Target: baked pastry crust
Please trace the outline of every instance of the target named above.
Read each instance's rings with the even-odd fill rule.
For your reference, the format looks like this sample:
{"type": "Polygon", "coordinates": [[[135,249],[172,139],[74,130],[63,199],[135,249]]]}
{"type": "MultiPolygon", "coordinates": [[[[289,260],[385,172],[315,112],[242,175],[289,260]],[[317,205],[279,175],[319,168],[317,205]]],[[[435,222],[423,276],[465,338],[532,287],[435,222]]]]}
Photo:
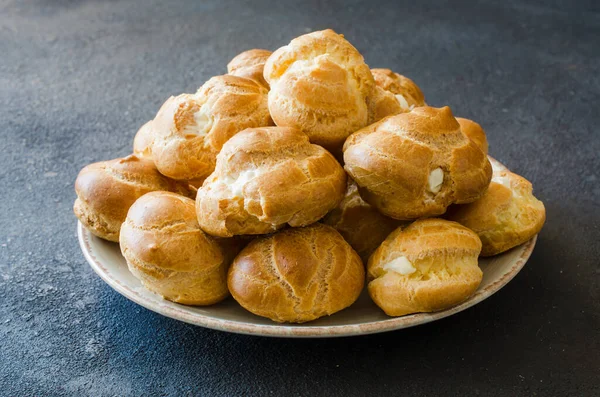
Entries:
{"type": "Polygon", "coordinates": [[[403,108],[395,95],[390,92],[385,90],[380,87],[376,86],[373,91],[373,94],[369,97],[368,104],[368,124],[372,124],[388,116],[394,115],[408,111],[403,108]]]}
{"type": "Polygon", "coordinates": [[[228,74],[251,79],[268,88],[270,86],[264,78],[264,66],[267,60],[272,53],[271,51],[260,49],[252,49],[243,52],[234,57],[227,65],[228,74]]]}
{"type": "Polygon", "coordinates": [[[237,133],[247,128],[273,125],[267,106],[267,89],[253,80],[231,75],[223,75],[212,78],[201,87],[196,94],[184,94],[169,98],[161,108],[153,121],[153,135],[152,154],[157,167],[163,174],[178,180],[202,181],[214,170],[216,156],[225,142],[237,133]]]}
{"type": "Polygon", "coordinates": [[[359,255],[366,265],[369,257],[373,252],[385,239],[390,233],[404,223],[402,222],[385,216],[376,209],[361,198],[356,183],[350,178],[348,178],[347,189],[344,197],[338,206],[328,213],[322,222],[337,230],[359,255]]]}
{"type": "Polygon", "coordinates": [[[491,164],[483,152],[461,132],[459,125],[448,107],[434,108],[425,106],[414,109],[410,112],[388,117],[351,135],[344,145],[345,168],[359,186],[361,197],[384,214],[396,219],[407,220],[443,214],[450,204],[472,202],[481,197],[487,188],[492,174],[491,164]]]}
{"type": "Polygon", "coordinates": [[[544,204],[533,195],[532,184],[523,177],[508,171],[497,171],[494,175],[487,191],[482,198],[470,204],[453,206],[449,209],[447,218],[465,226],[477,233],[483,244],[481,255],[486,256],[496,255],[524,243],[540,232],[545,222],[546,215],[544,204]]]}
{"type": "Polygon", "coordinates": [[[224,237],[245,234],[264,234],[274,232],[287,224],[294,227],[305,226],[315,222],[324,216],[342,200],[346,186],[346,173],[331,154],[321,147],[310,143],[306,135],[295,129],[281,127],[252,128],[241,132],[227,142],[218,156],[215,172],[208,177],[198,192],[196,204],[199,222],[202,229],[212,235],[224,237]]]}
{"type": "Polygon", "coordinates": [[[83,168],[76,179],[75,186],[77,198],[74,204],[74,213],[86,228],[98,237],[115,242],[119,241],[119,232],[122,223],[125,219],[129,208],[137,199],[148,192],[160,190],[175,192],[193,198],[196,193],[185,183],[176,181],[160,174],[151,160],[133,155],[124,158],[94,163],[83,168]]]}
{"type": "Polygon", "coordinates": [[[485,131],[483,129],[478,123],[472,120],[460,117],[456,117],[457,122],[458,122],[463,133],[471,140],[487,155],[489,147],[485,131]]]}
{"type": "Polygon", "coordinates": [[[145,287],[169,300],[186,305],[209,305],[220,301],[229,295],[226,279],[228,267],[239,249],[231,239],[216,239],[202,232],[197,222],[194,201],[186,197],[174,193],[159,191],[146,194],[137,200],[130,208],[126,219],[121,228],[120,239],[121,251],[127,262],[129,269],[142,283],[145,287]]]}
{"type": "Polygon", "coordinates": [[[278,49],[270,56],[265,65],[264,76],[271,87],[269,94],[269,109],[275,123],[279,126],[294,127],[306,133],[311,141],[333,151],[339,150],[347,136],[366,125],[368,121],[368,99],[372,94],[374,84],[373,77],[361,54],[342,36],[329,29],[307,34],[296,38],[287,45],[278,49]]]}
{"type": "Polygon", "coordinates": [[[481,248],[481,242],[475,233],[457,223],[435,218],[416,221],[404,229],[398,229],[392,233],[388,237],[374,253],[368,261],[368,291],[374,302],[389,316],[400,316],[413,313],[438,311],[451,307],[467,299],[478,287],[482,279],[482,272],[478,266],[478,258],[481,248]]]}
{"type": "Polygon", "coordinates": [[[152,151],[151,149],[153,137],[152,124],[152,119],[140,127],[136,134],[134,138],[133,145],[133,154],[138,155],[136,156],[152,159],[152,151]]]}
{"type": "Polygon", "coordinates": [[[424,94],[414,81],[403,75],[396,73],[389,69],[379,68],[375,68],[370,70],[374,78],[376,86],[384,90],[393,94],[400,105],[402,112],[407,112],[416,107],[426,106],[424,94]]]}
{"type": "Polygon", "coordinates": [[[364,268],[359,257],[337,232],[331,227],[317,223],[307,227],[288,229],[267,237],[254,240],[236,257],[228,272],[228,287],[234,299],[247,310],[257,315],[269,318],[273,321],[299,323],[310,321],[326,315],[330,315],[347,307],[356,301],[364,285],[364,268]]]}

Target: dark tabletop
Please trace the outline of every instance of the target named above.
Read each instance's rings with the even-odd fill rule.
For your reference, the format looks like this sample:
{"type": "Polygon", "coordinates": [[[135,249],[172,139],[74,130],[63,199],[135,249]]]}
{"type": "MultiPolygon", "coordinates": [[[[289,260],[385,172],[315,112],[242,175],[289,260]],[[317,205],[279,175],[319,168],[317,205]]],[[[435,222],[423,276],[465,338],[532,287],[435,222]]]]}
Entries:
{"type": "Polygon", "coordinates": [[[265,1],[148,1],[0,0],[0,367],[0,396],[74,395],[113,396],[136,395],[488,395],[600,395],[600,365],[600,6],[593,1],[468,1],[361,3],[354,1],[272,3],[265,1]],[[73,183],[79,169],[90,162],[128,155],[136,129],[153,116],[168,95],[195,91],[208,77],[224,73],[229,58],[248,48],[276,49],[300,34],[329,27],[345,34],[373,67],[388,67],[410,76],[421,86],[430,105],[450,105],[456,114],[478,120],[487,131],[492,155],[532,181],[537,196],[545,202],[548,220],[529,263],[509,285],[481,304],[444,320],[410,329],[371,336],[315,340],[272,339],[231,334],[195,327],[155,314],[125,299],[100,280],[86,263],[77,243],[73,183]]]}

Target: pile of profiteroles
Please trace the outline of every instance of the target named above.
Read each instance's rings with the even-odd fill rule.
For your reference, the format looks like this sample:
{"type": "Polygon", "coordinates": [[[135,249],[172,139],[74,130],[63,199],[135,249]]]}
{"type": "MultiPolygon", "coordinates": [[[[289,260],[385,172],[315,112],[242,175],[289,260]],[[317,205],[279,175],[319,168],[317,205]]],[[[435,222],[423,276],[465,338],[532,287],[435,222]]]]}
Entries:
{"type": "Polygon", "coordinates": [[[488,144],[483,128],[474,121],[455,117],[449,107],[436,108],[427,106],[422,92],[412,80],[386,69],[369,69],[361,54],[344,37],[329,29],[300,36],[276,51],[250,50],[237,55],[228,65],[228,74],[211,78],[194,93],[168,98],[153,119],[140,128],[133,142],[132,156],[91,164],[82,169],[75,184],[77,196],[73,210],[83,225],[98,237],[118,243],[129,268],[145,287],[171,301],[187,305],[212,305],[231,295],[244,309],[277,322],[307,322],[339,311],[355,303],[367,281],[370,298],[390,317],[445,309],[468,299],[483,279],[477,258],[499,254],[529,240],[542,229],[545,219],[545,206],[533,196],[531,182],[509,171],[494,171],[487,156],[488,144]]]}

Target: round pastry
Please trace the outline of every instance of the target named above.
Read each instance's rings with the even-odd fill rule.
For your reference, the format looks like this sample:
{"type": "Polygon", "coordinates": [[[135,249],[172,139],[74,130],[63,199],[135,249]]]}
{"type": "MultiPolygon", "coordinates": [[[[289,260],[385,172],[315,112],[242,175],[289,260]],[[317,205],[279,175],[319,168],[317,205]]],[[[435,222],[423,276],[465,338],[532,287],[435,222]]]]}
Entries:
{"type": "Polygon", "coordinates": [[[376,68],[371,70],[376,85],[384,90],[394,94],[403,111],[406,112],[411,110],[416,107],[426,106],[424,95],[419,87],[410,79],[404,76],[394,72],[389,69],[384,69],[376,68]]]}
{"type": "Polygon", "coordinates": [[[152,119],[143,125],[137,132],[134,138],[133,145],[133,152],[136,156],[152,159],[152,152],[151,147],[153,138],[152,125],[152,119]]]}
{"type": "Polygon", "coordinates": [[[272,53],[271,51],[260,49],[254,49],[246,51],[239,54],[230,61],[227,66],[228,74],[248,78],[257,82],[268,88],[269,85],[264,78],[263,72],[266,61],[272,53]]]}
{"type": "Polygon", "coordinates": [[[160,174],[151,160],[139,157],[134,154],[124,158],[90,164],[81,170],[75,182],[75,187],[77,198],[74,204],[74,212],[83,225],[95,235],[101,238],[115,242],[119,241],[119,231],[129,208],[137,199],[146,193],[159,190],[171,191],[194,198],[194,193],[187,184],[178,182],[160,174]]]}
{"type": "Polygon", "coordinates": [[[448,212],[447,218],[460,223],[477,233],[483,244],[481,256],[492,256],[506,251],[527,241],[540,232],[544,224],[546,216],[544,204],[533,196],[531,183],[523,177],[508,171],[496,171],[487,191],[481,199],[469,204],[451,207],[448,212]]]}
{"type": "Polygon", "coordinates": [[[196,205],[199,222],[202,229],[212,235],[224,237],[245,234],[264,234],[272,232],[287,224],[294,227],[309,225],[319,220],[342,200],[346,186],[346,174],[334,157],[322,147],[310,143],[306,135],[292,128],[271,127],[250,129],[241,132],[227,142],[218,156],[215,172],[208,177],[198,192],[196,205]]]}
{"type": "Polygon", "coordinates": [[[127,217],[121,228],[120,239],[120,248],[132,274],[140,280],[145,287],[169,300],[186,305],[209,305],[220,301],[229,295],[226,278],[228,267],[238,251],[229,241],[222,242],[207,235],[200,230],[196,217],[194,201],[186,197],[168,192],[159,191],[146,194],[137,200],[128,211],[127,217]]]}
{"type": "Polygon", "coordinates": [[[456,117],[457,122],[458,122],[463,133],[472,141],[487,155],[488,153],[488,143],[486,135],[483,129],[479,124],[474,121],[464,118],[456,117]]]}
{"type": "Polygon", "coordinates": [[[481,250],[481,242],[474,232],[454,222],[433,218],[416,221],[403,230],[398,229],[391,234],[387,238],[371,257],[368,264],[368,291],[374,302],[389,316],[400,316],[413,313],[438,311],[451,307],[467,299],[478,287],[482,279],[482,272],[478,266],[478,256],[481,250]]]}
{"type": "Polygon", "coordinates": [[[407,220],[443,214],[451,203],[465,203],[475,201],[485,192],[492,175],[491,165],[484,153],[460,131],[460,127],[449,108],[418,107],[409,112],[388,117],[351,135],[344,145],[345,168],[359,186],[361,197],[384,214],[396,219],[407,220]]]}
{"type": "Polygon", "coordinates": [[[214,170],[216,156],[225,142],[240,131],[247,128],[272,125],[267,104],[267,89],[253,80],[229,75],[224,75],[212,78],[201,87],[196,94],[185,94],[169,98],[161,108],[153,121],[153,135],[152,154],[157,167],[164,175],[180,180],[201,181],[214,170]]]}
{"type": "Polygon", "coordinates": [[[368,124],[372,124],[388,116],[402,113],[406,111],[398,100],[394,94],[377,86],[374,88],[373,95],[369,98],[368,105],[368,111],[369,115],[368,120],[368,124]]]}
{"type": "Polygon", "coordinates": [[[275,123],[279,126],[294,127],[306,133],[312,142],[334,151],[340,149],[347,136],[366,125],[368,121],[368,99],[372,94],[374,83],[372,75],[361,54],[342,36],[329,29],[307,34],[292,40],[289,45],[280,48],[271,55],[265,64],[264,75],[271,88],[269,95],[269,109],[275,123]]]}
{"type": "Polygon", "coordinates": [[[359,257],[337,232],[329,226],[316,224],[303,228],[287,229],[271,236],[252,241],[235,259],[229,270],[227,281],[229,289],[234,299],[243,307],[254,314],[269,318],[273,321],[299,323],[310,321],[339,311],[353,304],[360,294],[364,284],[364,268],[359,257]]]}
{"type": "Polygon", "coordinates": [[[390,233],[402,224],[402,222],[385,216],[363,200],[360,196],[356,183],[350,178],[348,178],[347,189],[344,198],[337,207],[327,214],[322,222],[336,229],[360,256],[365,264],[369,257],[372,253],[390,233]]]}

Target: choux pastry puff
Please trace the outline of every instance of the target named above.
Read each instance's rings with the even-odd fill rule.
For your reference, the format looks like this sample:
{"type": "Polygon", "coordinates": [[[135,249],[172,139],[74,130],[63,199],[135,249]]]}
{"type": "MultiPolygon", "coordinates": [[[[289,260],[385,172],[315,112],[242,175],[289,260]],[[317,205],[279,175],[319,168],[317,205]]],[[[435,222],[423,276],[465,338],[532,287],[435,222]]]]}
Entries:
{"type": "Polygon", "coordinates": [[[416,220],[405,229],[400,228],[390,234],[370,258],[368,264],[368,292],[374,302],[389,316],[400,316],[413,313],[438,311],[451,307],[467,299],[478,287],[482,279],[482,272],[478,266],[478,257],[481,250],[481,242],[474,232],[457,223],[435,218],[416,220]]]}
{"type": "Polygon", "coordinates": [[[270,56],[265,65],[264,76],[271,88],[268,95],[269,110],[276,125],[296,128],[307,134],[311,142],[323,146],[334,153],[340,150],[345,139],[353,132],[368,124],[368,102],[374,88],[373,77],[361,54],[342,36],[329,29],[306,34],[296,38],[287,45],[278,49],[270,56]]]}
{"type": "Polygon", "coordinates": [[[254,314],[265,317],[277,322],[301,323],[340,311],[354,303],[360,294],[364,284],[364,267],[359,257],[337,231],[326,225],[318,223],[304,228],[290,228],[267,237],[257,239],[249,243],[235,259],[228,272],[228,287],[234,299],[243,307],[254,314]]]}
{"type": "Polygon", "coordinates": [[[406,112],[411,110],[416,107],[426,106],[424,95],[416,83],[407,77],[394,72],[389,69],[375,68],[371,70],[376,86],[385,91],[393,94],[400,107],[402,112],[406,112]]]}
{"type": "Polygon", "coordinates": [[[496,171],[487,191],[479,200],[469,204],[453,206],[448,211],[447,218],[463,225],[477,233],[483,243],[481,256],[492,256],[508,250],[529,240],[542,229],[546,217],[544,204],[533,196],[531,183],[521,176],[508,171],[496,171]]]}
{"type": "Polygon", "coordinates": [[[337,207],[330,211],[323,220],[323,223],[333,227],[338,231],[359,255],[366,265],[369,257],[373,252],[384,240],[390,233],[403,223],[403,222],[385,216],[361,198],[356,183],[350,178],[348,178],[347,189],[344,197],[337,207]]]}
{"type": "Polygon", "coordinates": [[[188,305],[209,305],[220,301],[229,295],[226,282],[227,268],[240,248],[233,239],[215,239],[201,231],[198,224],[193,199],[169,192],[159,191],[149,193],[138,199],[130,208],[126,219],[122,226],[120,236],[120,248],[130,270],[142,283],[145,287],[171,301],[188,305]]]}
{"type": "Polygon", "coordinates": [[[198,186],[215,168],[216,156],[225,142],[237,133],[247,128],[272,125],[267,105],[267,89],[253,80],[231,75],[223,75],[212,78],[201,87],[196,94],[183,94],[168,99],[162,106],[152,123],[153,138],[152,145],[152,155],[155,163],[160,172],[174,179],[187,180],[198,186]]]}
{"type": "Polygon", "coordinates": [[[267,127],[244,130],[229,140],[217,157],[216,169],[206,180],[198,192],[196,203],[200,227],[206,232],[214,236],[227,237],[235,235],[271,233],[287,225],[294,227],[310,225],[324,216],[342,200],[346,187],[346,175],[343,169],[331,154],[320,146],[311,144],[305,134],[296,129],[283,127],[267,127]]]}
{"type": "Polygon", "coordinates": [[[227,65],[228,74],[236,76],[248,78],[253,80],[268,88],[269,88],[269,85],[264,78],[264,66],[267,60],[272,53],[271,51],[260,49],[252,49],[241,53],[234,57],[227,65]]]}
{"type": "Polygon", "coordinates": [[[481,197],[487,188],[492,174],[492,168],[486,154],[463,134],[449,107],[435,108],[425,106],[416,108],[409,112],[389,117],[353,133],[344,144],[344,167],[358,185],[362,198],[385,215],[400,220],[407,220],[443,214],[450,204],[472,202],[481,197]]]}
{"type": "Polygon", "coordinates": [[[152,119],[140,127],[136,134],[134,138],[133,145],[133,153],[139,157],[143,157],[145,158],[152,159],[152,152],[151,150],[153,137],[152,124],[152,119]]]}
{"type": "Polygon", "coordinates": [[[82,224],[96,236],[114,242],[118,242],[121,225],[125,219],[129,208],[137,199],[148,192],[160,190],[171,191],[191,198],[195,197],[195,189],[184,182],[179,182],[164,176],[160,174],[151,160],[133,155],[124,158],[94,163],[83,168],[76,179],[75,186],[77,198],[74,204],[74,212],[82,224]]]}

